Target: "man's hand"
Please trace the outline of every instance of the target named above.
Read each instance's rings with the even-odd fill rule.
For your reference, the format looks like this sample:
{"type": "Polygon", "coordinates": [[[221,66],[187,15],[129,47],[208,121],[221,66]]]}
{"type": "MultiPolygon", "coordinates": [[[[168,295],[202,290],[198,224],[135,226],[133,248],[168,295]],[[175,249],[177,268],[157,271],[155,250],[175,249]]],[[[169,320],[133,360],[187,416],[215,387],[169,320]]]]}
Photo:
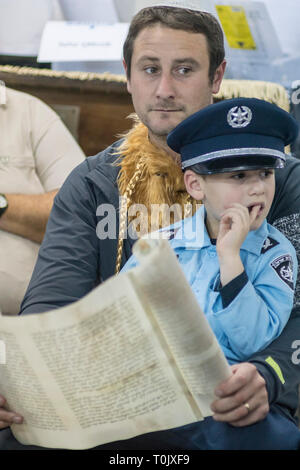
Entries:
{"type": "Polygon", "coordinates": [[[217,421],[226,422],[236,427],[246,426],[257,422],[265,418],[269,410],[268,396],[265,381],[259,373],[254,365],[247,363],[242,363],[231,366],[232,376],[228,379],[220,384],[215,392],[219,398],[212,403],[211,408],[214,413],[213,418],[217,421]]]}
{"type": "Polygon", "coordinates": [[[5,410],[6,400],[1,394],[0,397],[0,430],[5,428],[13,424],[21,424],[23,421],[23,417],[20,415],[16,413],[5,410]]]}

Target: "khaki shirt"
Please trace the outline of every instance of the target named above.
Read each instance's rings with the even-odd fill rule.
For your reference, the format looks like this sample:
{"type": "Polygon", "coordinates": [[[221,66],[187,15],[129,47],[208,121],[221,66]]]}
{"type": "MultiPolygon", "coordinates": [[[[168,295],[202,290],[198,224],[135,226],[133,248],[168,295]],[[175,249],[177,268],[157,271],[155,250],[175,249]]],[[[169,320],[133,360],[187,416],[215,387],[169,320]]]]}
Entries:
{"type": "MultiPolygon", "coordinates": [[[[2,93],[2,104],[0,104],[0,193],[13,194],[39,194],[48,192],[59,188],[73,168],[83,161],[85,157],[82,151],[55,112],[40,100],[30,95],[6,88],[5,93],[5,101],[3,105],[3,89],[2,93]]],[[[3,314],[17,314],[35,264],[39,248],[39,244],[19,236],[0,230],[0,309],[3,314]]]]}

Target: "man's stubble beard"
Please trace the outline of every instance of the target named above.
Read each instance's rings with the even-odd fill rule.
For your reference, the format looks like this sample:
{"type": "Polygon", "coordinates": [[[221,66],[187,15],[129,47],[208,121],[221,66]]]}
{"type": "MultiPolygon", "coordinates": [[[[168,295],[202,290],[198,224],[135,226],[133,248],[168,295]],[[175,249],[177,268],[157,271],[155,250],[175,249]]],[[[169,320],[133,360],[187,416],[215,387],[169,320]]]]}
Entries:
{"type": "Polygon", "coordinates": [[[178,120],[178,123],[173,124],[169,124],[167,127],[163,126],[153,125],[151,123],[151,119],[145,118],[146,119],[141,119],[142,123],[148,128],[149,136],[153,136],[154,139],[158,139],[158,140],[166,142],[167,136],[184,118],[182,120],[178,120]]]}

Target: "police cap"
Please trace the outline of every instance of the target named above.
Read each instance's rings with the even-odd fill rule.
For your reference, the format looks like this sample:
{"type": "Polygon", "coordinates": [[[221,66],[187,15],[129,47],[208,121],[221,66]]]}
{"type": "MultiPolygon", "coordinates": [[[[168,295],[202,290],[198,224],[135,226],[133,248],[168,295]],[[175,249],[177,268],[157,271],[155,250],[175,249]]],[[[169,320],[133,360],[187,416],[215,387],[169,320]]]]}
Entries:
{"type": "Polygon", "coordinates": [[[200,174],[208,174],[239,170],[247,170],[263,168],[280,168],[284,166],[286,158],[284,148],[295,140],[298,134],[298,125],[296,120],[287,112],[275,105],[265,101],[253,98],[234,98],[210,105],[190,116],[179,124],[167,137],[167,142],[170,148],[181,155],[182,167],[183,171],[192,166],[194,171],[200,174]]]}

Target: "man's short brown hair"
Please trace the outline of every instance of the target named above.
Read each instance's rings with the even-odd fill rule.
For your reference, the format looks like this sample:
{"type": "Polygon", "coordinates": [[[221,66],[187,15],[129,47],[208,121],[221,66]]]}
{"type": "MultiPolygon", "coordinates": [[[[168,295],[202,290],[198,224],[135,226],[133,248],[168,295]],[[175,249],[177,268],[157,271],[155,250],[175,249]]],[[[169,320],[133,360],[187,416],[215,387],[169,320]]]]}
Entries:
{"type": "Polygon", "coordinates": [[[225,56],[223,32],[216,18],[209,13],[201,11],[195,11],[181,8],[169,7],[149,7],[143,9],[136,14],[132,20],[123,48],[123,55],[125,63],[127,67],[127,77],[130,81],[131,71],[131,63],[134,45],[134,42],[140,32],[144,29],[159,24],[172,29],[176,29],[194,33],[201,33],[206,37],[207,41],[210,65],[209,68],[209,78],[212,83],[216,69],[222,62],[225,56]]]}

